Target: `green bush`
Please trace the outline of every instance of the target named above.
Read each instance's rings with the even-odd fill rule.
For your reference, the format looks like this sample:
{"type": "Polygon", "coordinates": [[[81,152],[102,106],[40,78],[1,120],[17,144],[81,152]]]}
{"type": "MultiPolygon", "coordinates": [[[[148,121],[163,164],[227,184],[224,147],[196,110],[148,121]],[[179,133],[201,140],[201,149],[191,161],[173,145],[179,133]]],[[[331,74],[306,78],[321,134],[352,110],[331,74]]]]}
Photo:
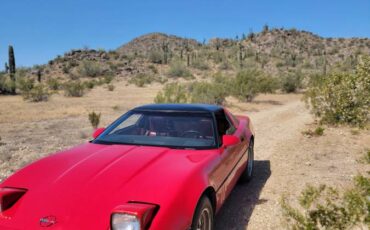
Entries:
{"type": "Polygon", "coordinates": [[[36,102],[47,101],[50,94],[47,87],[45,85],[39,84],[34,86],[29,90],[27,91],[22,91],[22,96],[24,100],[27,100],[32,102],[36,102]]]}
{"type": "Polygon", "coordinates": [[[92,89],[96,86],[94,85],[98,85],[98,82],[95,80],[89,80],[91,81],[87,81],[83,82],[83,86],[88,89],[92,89]]]}
{"type": "Polygon", "coordinates": [[[100,121],[101,113],[98,114],[93,111],[94,112],[89,113],[88,116],[90,122],[93,128],[96,129],[99,125],[100,121]]]}
{"type": "Polygon", "coordinates": [[[218,68],[221,70],[229,70],[233,68],[231,63],[227,59],[223,61],[219,64],[218,68]]]}
{"type": "Polygon", "coordinates": [[[191,73],[188,69],[182,62],[178,61],[174,62],[173,61],[170,65],[170,70],[169,68],[168,75],[171,77],[178,78],[182,77],[183,78],[188,79],[193,77],[191,73]]]}
{"type": "Polygon", "coordinates": [[[99,79],[99,84],[107,84],[111,83],[114,78],[114,76],[110,74],[105,75],[102,79],[99,79]]]}
{"type": "Polygon", "coordinates": [[[322,123],[337,124],[348,124],[362,127],[369,123],[370,97],[370,57],[362,57],[359,62],[356,69],[356,73],[352,74],[348,73],[335,73],[324,76],[313,76],[309,84],[309,87],[305,95],[306,102],[310,104],[314,114],[320,118],[322,123]]]}
{"type": "Polygon", "coordinates": [[[149,57],[148,57],[150,62],[157,64],[162,64],[163,60],[163,56],[164,57],[162,52],[157,50],[153,50],[149,53],[149,57]]]}
{"type": "Polygon", "coordinates": [[[50,89],[55,91],[61,89],[62,85],[61,84],[57,79],[53,78],[49,78],[47,81],[47,84],[49,88],[50,89]]]}
{"type": "Polygon", "coordinates": [[[193,61],[191,64],[192,67],[200,70],[208,70],[209,68],[209,66],[207,62],[205,62],[207,61],[201,58],[198,58],[194,60],[193,61]]]}
{"type": "Polygon", "coordinates": [[[300,208],[294,208],[288,201],[287,197],[283,197],[281,200],[281,204],[283,212],[288,224],[288,229],[307,229],[311,230],[328,229],[360,229],[370,225],[370,202],[369,198],[370,190],[370,178],[361,176],[357,176],[354,180],[354,187],[340,193],[337,189],[323,185],[319,186],[320,187],[307,186],[299,198],[299,202],[300,208]]]}
{"type": "Polygon", "coordinates": [[[9,75],[3,74],[1,74],[0,77],[0,93],[3,94],[13,94],[13,91],[14,93],[16,87],[16,83],[12,80],[10,79],[9,75]]]}
{"type": "Polygon", "coordinates": [[[170,83],[165,85],[164,89],[157,94],[154,100],[155,103],[186,103],[187,101],[187,90],[185,86],[178,83],[170,83]]]}
{"type": "Polygon", "coordinates": [[[302,134],[303,134],[310,137],[315,136],[320,136],[324,135],[324,130],[326,129],[320,126],[319,126],[315,128],[315,130],[308,129],[308,130],[302,132],[302,134]]]}
{"type": "Polygon", "coordinates": [[[81,77],[95,77],[103,75],[103,69],[100,64],[100,63],[92,61],[83,61],[81,65],[78,69],[79,74],[83,76],[81,77]]]}
{"type": "Polygon", "coordinates": [[[154,74],[158,74],[158,69],[153,65],[149,65],[148,67],[153,73],[154,74]]]}
{"type": "Polygon", "coordinates": [[[64,90],[65,96],[72,97],[82,97],[84,93],[84,88],[85,88],[83,84],[79,81],[71,81],[64,84],[64,90]]]}
{"type": "Polygon", "coordinates": [[[34,80],[30,78],[24,77],[20,77],[22,78],[17,78],[16,83],[17,88],[20,90],[22,94],[28,93],[30,91],[34,88],[34,80]]]}
{"type": "Polygon", "coordinates": [[[274,93],[279,87],[279,81],[275,78],[269,75],[263,74],[262,74],[258,76],[256,84],[257,84],[259,93],[274,93]]]}
{"type": "Polygon", "coordinates": [[[108,83],[107,88],[109,91],[114,91],[115,87],[113,84],[109,84],[108,83]]]}
{"type": "Polygon", "coordinates": [[[258,85],[257,82],[258,78],[261,74],[261,73],[255,70],[246,70],[239,72],[236,77],[233,84],[233,95],[244,101],[251,102],[254,98],[258,94],[260,90],[258,85]]]}
{"type": "Polygon", "coordinates": [[[225,87],[223,87],[223,84],[218,83],[200,82],[196,82],[191,84],[190,88],[190,92],[191,102],[194,103],[216,104],[220,105],[224,104],[226,96],[228,96],[228,92],[227,92],[225,87]]]}
{"type": "Polygon", "coordinates": [[[143,87],[147,84],[151,84],[155,79],[152,75],[144,74],[145,73],[141,73],[133,77],[128,81],[130,84],[134,84],[139,87],[143,87]]]}
{"type": "Polygon", "coordinates": [[[302,85],[302,78],[300,74],[288,74],[284,76],[283,75],[281,82],[281,90],[286,93],[293,93],[297,91],[302,85]]]}

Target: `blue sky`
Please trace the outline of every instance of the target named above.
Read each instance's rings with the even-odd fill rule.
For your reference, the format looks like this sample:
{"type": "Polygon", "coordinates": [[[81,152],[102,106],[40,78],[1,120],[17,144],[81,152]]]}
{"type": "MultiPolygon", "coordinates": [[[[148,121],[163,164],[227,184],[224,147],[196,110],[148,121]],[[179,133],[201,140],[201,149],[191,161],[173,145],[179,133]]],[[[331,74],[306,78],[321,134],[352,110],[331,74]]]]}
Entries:
{"type": "Polygon", "coordinates": [[[248,33],[250,29],[256,32],[260,31],[263,25],[267,24],[271,27],[295,28],[310,31],[324,37],[370,37],[370,0],[275,0],[212,0],[151,0],[132,0],[128,1],[120,0],[7,0],[0,3],[1,14],[0,19],[1,24],[0,35],[0,70],[7,59],[7,48],[10,43],[14,46],[18,66],[28,66],[45,63],[56,56],[72,49],[85,47],[94,48],[114,49],[140,35],[151,32],[163,32],[196,39],[200,41],[214,37],[234,37],[243,33],[248,33]]]}

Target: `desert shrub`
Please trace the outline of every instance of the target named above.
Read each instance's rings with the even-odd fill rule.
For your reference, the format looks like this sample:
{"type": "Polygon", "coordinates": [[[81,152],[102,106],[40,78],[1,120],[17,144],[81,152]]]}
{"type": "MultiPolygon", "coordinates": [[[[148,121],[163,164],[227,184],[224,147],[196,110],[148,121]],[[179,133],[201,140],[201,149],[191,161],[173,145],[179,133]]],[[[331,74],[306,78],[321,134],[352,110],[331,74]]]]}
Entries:
{"type": "Polygon", "coordinates": [[[322,136],[324,133],[325,128],[321,127],[323,126],[319,126],[317,127],[313,130],[309,129],[302,132],[302,134],[303,134],[309,137],[318,136],[322,136]]]}
{"type": "Polygon", "coordinates": [[[70,73],[71,68],[72,68],[70,64],[68,62],[67,64],[63,64],[62,67],[62,71],[65,75],[66,74],[70,73]]]}
{"type": "Polygon", "coordinates": [[[194,60],[193,61],[191,64],[192,67],[200,70],[207,70],[209,69],[209,65],[207,64],[206,60],[205,60],[201,58],[198,58],[194,60]]]}
{"type": "Polygon", "coordinates": [[[241,100],[249,102],[253,100],[253,99],[259,92],[259,87],[257,83],[258,78],[261,74],[261,73],[255,70],[245,70],[240,72],[239,72],[236,77],[233,84],[233,95],[237,97],[241,100]]]}
{"type": "Polygon", "coordinates": [[[81,97],[83,96],[85,87],[84,86],[80,81],[70,81],[66,83],[65,82],[63,89],[64,87],[64,92],[65,96],[72,97],[81,97]]]}
{"type": "Polygon", "coordinates": [[[259,93],[274,93],[279,87],[279,81],[275,78],[272,77],[272,76],[264,74],[262,74],[258,76],[256,84],[257,84],[259,93]]]}
{"type": "Polygon", "coordinates": [[[314,114],[320,118],[322,123],[337,124],[348,124],[361,127],[368,124],[370,115],[369,111],[370,107],[370,57],[363,57],[359,62],[356,69],[356,73],[352,74],[348,73],[335,73],[324,76],[313,76],[310,81],[308,90],[305,95],[306,102],[310,104],[314,114]]]}
{"type": "Polygon", "coordinates": [[[54,91],[57,90],[61,89],[62,85],[61,84],[57,79],[53,78],[49,78],[47,81],[47,86],[48,84],[49,89],[54,90],[54,91]]]}
{"type": "Polygon", "coordinates": [[[93,128],[96,129],[99,125],[100,121],[101,113],[97,114],[99,113],[95,113],[94,111],[90,113],[89,112],[88,117],[90,122],[93,128]]]}
{"type": "Polygon", "coordinates": [[[155,103],[186,103],[187,101],[187,91],[186,86],[182,85],[178,83],[168,83],[170,84],[166,84],[162,91],[158,92],[154,100],[155,103]]]}
{"type": "Polygon", "coordinates": [[[109,91],[114,91],[115,87],[113,84],[109,84],[108,83],[107,88],[109,91]]]}
{"type": "Polygon", "coordinates": [[[219,64],[218,68],[221,70],[227,70],[232,69],[232,64],[227,59],[223,61],[219,64]]]}
{"type": "Polygon", "coordinates": [[[225,99],[228,94],[225,87],[223,87],[223,84],[212,82],[214,83],[204,82],[195,82],[190,85],[190,91],[191,103],[195,103],[216,104],[221,105],[225,102],[225,99]]]}
{"type": "Polygon", "coordinates": [[[368,198],[370,193],[370,177],[358,176],[354,178],[354,186],[351,188],[341,192],[334,188],[323,185],[316,187],[308,185],[298,198],[300,208],[293,207],[288,201],[287,197],[283,197],[281,200],[281,204],[283,212],[288,224],[288,229],[308,229],[312,230],[327,229],[359,229],[370,225],[370,202],[368,198]]]}
{"type": "Polygon", "coordinates": [[[16,84],[17,88],[21,91],[22,94],[28,93],[30,91],[34,88],[34,80],[31,78],[23,77],[16,79],[16,84]]]}
{"type": "Polygon", "coordinates": [[[286,93],[293,93],[297,91],[302,85],[302,78],[300,74],[294,73],[295,74],[290,73],[282,77],[281,82],[281,90],[286,93]]]}
{"type": "Polygon", "coordinates": [[[158,74],[158,69],[153,65],[149,65],[148,67],[153,73],[154,74],[158,74]]]}
{"type": "Polygon", "coordinates": [[[368,150],[365,156],[365,162],[368,164],[370,164],[370,150],[368,150]]]}
{"type": "Polygon", "coordinates": [[[25,91],[22,91],[22,95],[23,99],[32,102],[36,102],[47,101],[50,94],[47,87],[45,85],[41,84],[38,84],[34,86],[29,90],[25,91]]]}
{"type": "Polygon", "coordinates": [[[155,79],[154,76],[147,74],[141,73],[133,77],[128,81],[130,84],[134,84],[139,87],[143,87],[147,84],[151,84],[155,79]]]}
{"type": "Polygon", "coordinates": [[[0,76],[0,93],[3,94],[11,94],[15,91],[16,87],[16,85],[15,81],[11,80],[9,76],[10,75],[2,74],[0,76]]]}
{"type": "Polygon", "coordinates": [[[109,74],[108,74],[103,77],[104,78],[99,79],[99,83],[102,84],[107,84],[111,83],[114,77],[113,75],[109,74]]]}
{"type": "Polygon", "coordinates": [[[193,77],[191,73],[188,69],[183,63],[179,61],[175,61],[170,64],[170,68],[168,72],[168,74],[170,77],[179,78],[181,77],[186,79],[191,78],[193,77]]]}
{"type": "Polygon", "coordinates": [[[210,53],[210,58],[213,62],[217,64],[222,62],[227,59],[227,58],[224,53],[217,51],[213,51],[215,52],[210,53]]]}
{"type": "Polygon", "coordinates": [[[157,50],[153,50],[151,51],[150,52],[148,58],[150,62],[157,64],[162,64],[163,60],[163,53],[157,50]]]}
{"type": "Polygon", "coordinates": [[[216,73],[213,77],[212,82],[222,85],[225,91],[226,90],[230,95],[233,89],[234,79],[230,77],[226,77],[226,76],[220,73],[216,73]]]}
{"type": "Polygon", "coordinates": [[[90,61],[83,61],[81,65],[80,65],[78,69],[78,73],[83,77],[95,77],[99,76],[103,74],[103,69],[99,63],[98,62],[90,61]]]}
{"type": "Polygon", "coordinates": [[[98,86],[98,82],[95,80],[89,80],[91,81],[87,81],[83,82],[83,84],[84,88],[91,89],[93,89],[97,84],[98,86]]]}

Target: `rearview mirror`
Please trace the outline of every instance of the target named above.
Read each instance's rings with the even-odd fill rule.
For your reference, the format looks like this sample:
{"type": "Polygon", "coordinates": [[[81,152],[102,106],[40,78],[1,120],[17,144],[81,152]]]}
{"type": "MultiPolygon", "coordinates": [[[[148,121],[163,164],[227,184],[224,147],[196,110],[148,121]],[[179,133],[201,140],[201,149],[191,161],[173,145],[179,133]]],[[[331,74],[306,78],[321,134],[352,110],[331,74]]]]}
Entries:
{"type": "Polygon", "coordinates": [[[95,140],[101,133],[105,131],[105,128],[97,128],[94,132],[92,136],[95,140]]]}
{"type": "Polygon", "coordinates": [[[223,135],[222,139],[223,141],[223,146],[226,147],[234,145],[239,143],[240,141],[241,140],[237,137],[233,135],[223,135]]]}

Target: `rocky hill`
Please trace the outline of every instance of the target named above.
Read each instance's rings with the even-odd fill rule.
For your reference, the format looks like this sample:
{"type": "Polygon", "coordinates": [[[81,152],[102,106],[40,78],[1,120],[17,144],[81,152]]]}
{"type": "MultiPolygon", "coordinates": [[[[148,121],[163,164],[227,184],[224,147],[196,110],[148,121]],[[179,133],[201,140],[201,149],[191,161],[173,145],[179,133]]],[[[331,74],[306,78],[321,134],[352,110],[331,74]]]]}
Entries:
{"type": "Polygon", "coordinates": [[[144,35],[134,39],[128,43],[123,45],[116,50],[118,53],[125,54],[133,54],[146,56],[153,51],[164,51],[167,47],[171,53],[177,51],[181,52],[181,49],[189,48],[193,49],[202,45],[200,43],[193,39],[182,38],[177,36],[160,33],[149,33],[151,34],[144,35]]]}
{"type": "Polygon", "coordinates": [[[358,56],[364,54],[370,55],[370,38],[324,38],[309,32],[292,29],[270,29],[265,27],[260,33],[253,33],[234,39],[226,39],[214,38],[205,43],[201,43],[195,40],[161,33],[151,33],[138,37],[116,49],[111,51],[87,49],[73,50],[48,62],[48,64],[33,67],[28,71],[22,72],[32,76],[41,71],[43,78],[73,79],[88,78],[107,75],[119,78],[131,78],[140,74],[163,78],[170,77],[168,73],[171,69],[181,67],[183,71],[188,71],[192,76],[205,78],[219,72],[232,76],[242,69],[258,69],[275,77],[292,73],[306,74],[323,73],[334,70],[347,71],[353,70],[358,56]]]}

